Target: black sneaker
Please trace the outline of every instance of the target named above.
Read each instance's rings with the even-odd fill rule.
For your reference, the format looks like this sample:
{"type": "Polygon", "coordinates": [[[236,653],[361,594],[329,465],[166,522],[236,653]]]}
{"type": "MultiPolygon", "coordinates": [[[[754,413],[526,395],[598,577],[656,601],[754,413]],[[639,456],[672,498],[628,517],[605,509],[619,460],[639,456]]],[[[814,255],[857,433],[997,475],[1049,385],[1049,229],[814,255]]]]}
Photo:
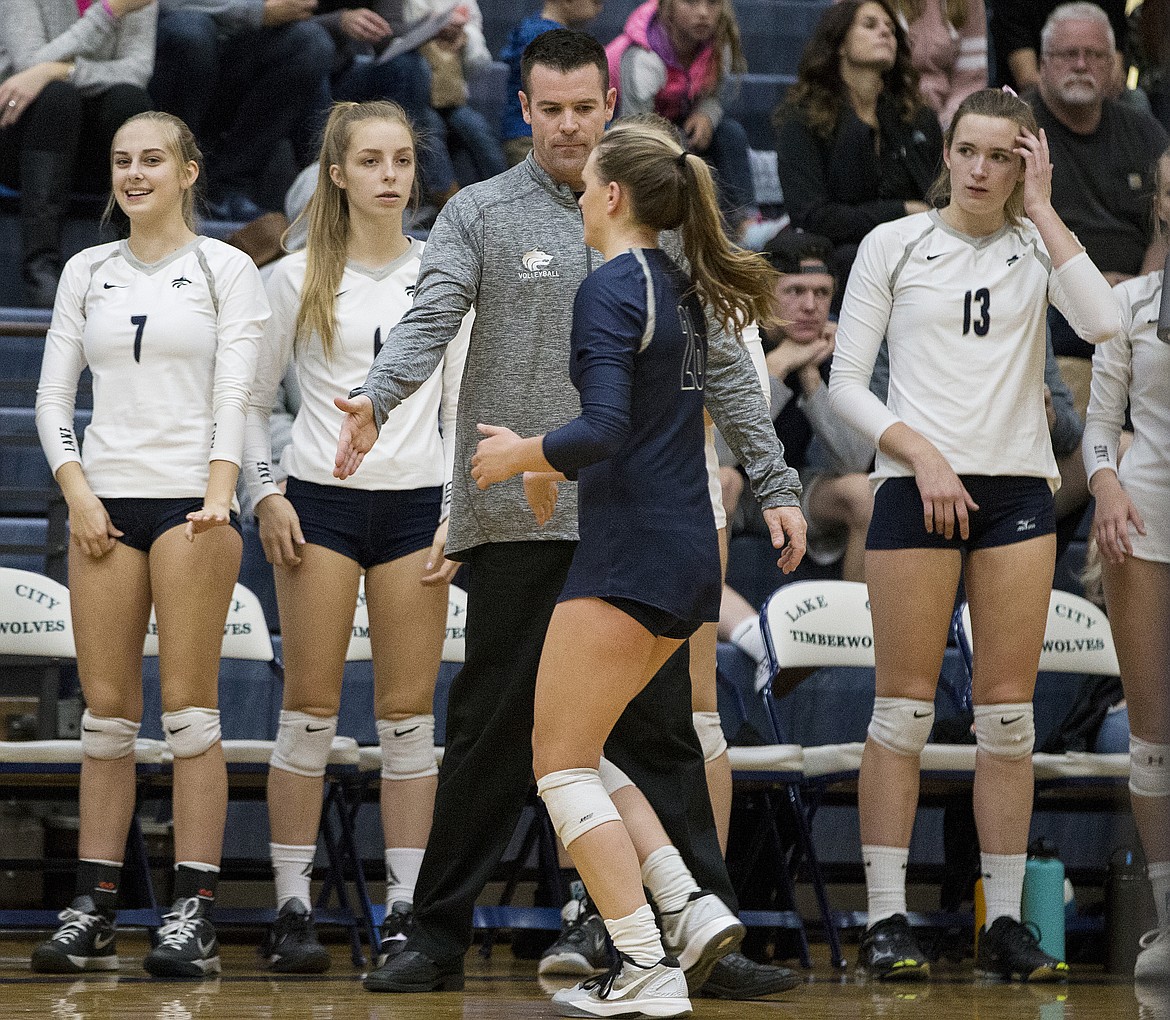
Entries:
{"type": "Polygon", "coordinates": [[[928,980],[930,967],[912,931],[904,914],[898,913],[880,921],[867,930],[861,939],[858,966],[880,980],[928,980]]]}
{"type": "Polygon", "coordinates": [[[311,912],[307,906],[297,898],[288,901],[280,910],[274,923],[269,929],[258,952],[267,967],[277,973],[319,974],[328,970],[331,962],[328,951],[319,942],[315,933],[311,912]]]}
{"type": "Polygon", "coordinates": [[[804,983],[803,976],[785,967],[758,963],[738,952],[732,952],[721,958],[715,965],[699,993],[703,997],[727,1000],[754,1000],[789,991],[804,983]]]}
{"type": "Polygon", "coordinates": [[[380,930],[380,945],[377,963],[379,967],[402,952],[406,945],[406,941],[414,927],[413,905],[406,901],[395,901],[386,915],[380,930]]]}
{"type": "Polygon", "coordinates": [[[553,975],[590,976],[608,971],[614,963],[612,945],[603,920],[589,899],[569,899],[562,909],[562,930],[556,941],[543,953],[538,965],[538,975],[553,975]]]}
{"type": "Polygon", "coordinates": [[[116,970],[119,966],[115,942],[116,930],[112,917],[98,912],[91,897],[80,896],[67,908],[59,913],[58,917],[63,923],[48,940],[37,946],[31,956],[31,970],[41,973],[71,973],[116,970]]]}
{"type": "Polygon", "coordinates": [[[193,896],[184,900],[177,900],[169,912],[163,915],[163,923],[158,932],[158,943],[144,958],[143,965],[147,972],[158,977],[200,977],[221,971],[216,931],[203,913],[202,903],[198,897],[193,896]]]}
{"type": "Polygon", "coordinates": [[[1038,934],[1033,927],[1006,916],[1000,916],[991,926],[980,930],[975,967],[976,974],[1008,980],[1016,978],[1026,982],[1050,982],[1068,980],[1069,966],[1044,952],[1039,946],[1038,934]]]}

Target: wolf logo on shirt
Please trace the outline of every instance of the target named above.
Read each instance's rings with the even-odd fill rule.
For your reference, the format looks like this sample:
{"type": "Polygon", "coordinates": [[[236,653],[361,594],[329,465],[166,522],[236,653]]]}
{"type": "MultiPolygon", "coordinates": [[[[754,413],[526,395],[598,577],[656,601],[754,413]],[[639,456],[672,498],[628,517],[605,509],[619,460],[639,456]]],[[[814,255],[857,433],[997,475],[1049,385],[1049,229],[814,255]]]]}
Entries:
{"type": "Polygon", "coordinates": [[[520,259],[522,270],[518,272],[518,278],[522,280],[532,280],[544,278],[556,278],[560,275],[558,270],[548,268],[554,260],[553,256],[537,247],[524,253],[520,259]]]}

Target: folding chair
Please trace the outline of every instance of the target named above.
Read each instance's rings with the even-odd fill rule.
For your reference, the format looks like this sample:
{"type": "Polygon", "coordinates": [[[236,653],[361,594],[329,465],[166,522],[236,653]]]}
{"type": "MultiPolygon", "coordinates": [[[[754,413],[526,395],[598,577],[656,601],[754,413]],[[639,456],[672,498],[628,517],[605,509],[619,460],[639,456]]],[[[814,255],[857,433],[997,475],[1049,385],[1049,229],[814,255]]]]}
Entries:
{"type": "MultiPolygon", "coordinates": [[[[0,665],[31,665],[44,670],[40,696],[38,730],[55,733],[60,668],[76,659],[68,589],[44,575],[12,568],[0,568],[0,665]]],[[[82,759],[80,739],[41,739],[33,741],[0,742],[0,774],[7,795],[25,800],[76,798],[82,759]]],[[[146,909],[118,911],[119,922],[157,928],[161,922],[151,883],[142,832],[135,812],[128,837],[125,862],[127,885],[139,887],[147,901],[146,909]]],[[[140,790],[162,765],[164,746],[160,741],[139,739],[134,749],[140,790]]],[[[0,910],[0,927],[55,927],[56,911],[32,910],[0,910]]],[[[29,859],[0,860],[0,867],[18,869],[29,867],[29,859]]]]}

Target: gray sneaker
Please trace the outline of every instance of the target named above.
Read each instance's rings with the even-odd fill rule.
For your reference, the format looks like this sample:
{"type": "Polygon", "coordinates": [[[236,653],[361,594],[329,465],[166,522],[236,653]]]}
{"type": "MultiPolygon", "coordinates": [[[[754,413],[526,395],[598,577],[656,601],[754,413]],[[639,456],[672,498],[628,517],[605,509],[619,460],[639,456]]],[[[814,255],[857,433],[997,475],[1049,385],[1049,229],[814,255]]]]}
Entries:
{"type": "Polygon", "coordinates": [[[664,948],[669,956],[675,957],[685,974],[689,993],[697,994],[706,981],[715,965],[723,956],[738,950],[746,934],[746,928],[716,894],[697,889],[680,911],[660,912],[660,926],[662,931],[664,948]]]}
{"type": "Polygon", "coordinates": [[[642,966],[620,953],[617,960],[605,975],[592,977],[572,987],[557,992],[551,1000],[558,1015],[572,1017],[675,1017],[688,1015],[693,1011],[687,995],[687,984],[678,962],[668,957],[651,966],[642,966]]]}
{"type": "Polygon", "coordinates": [[[98,912],[91,897],[80,896],[67,908],[59,913],[58,917],[62,924],[49,939],[36,947],[31,958],[31,970],[41,973],[72,973],[117,970],[119,966],[115,942],[116,930],[112,917],[98,912]]]}
{"type": "Polygon", "coordinates": [[[562,930],[556,941],[543,953],[538,965],[538,972],[540,976],[553,975],[588,976],[606,972],[613,964],[612,946],[603,920],[589,899],[569,899],[562,909],[562,930]]]}

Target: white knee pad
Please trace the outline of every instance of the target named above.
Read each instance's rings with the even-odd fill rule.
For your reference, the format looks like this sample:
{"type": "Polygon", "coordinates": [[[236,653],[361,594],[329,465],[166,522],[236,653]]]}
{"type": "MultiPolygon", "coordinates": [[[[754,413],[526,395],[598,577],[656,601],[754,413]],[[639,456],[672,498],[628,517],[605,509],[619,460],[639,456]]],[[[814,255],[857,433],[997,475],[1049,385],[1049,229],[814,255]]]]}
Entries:
{"type": "Polygon", "coordinates": [[[610,821],[620,821],[620,815],[606,791],[597,769],[575,768],[551,772],[538,781],[537,790],[544,803],[557,834],[565,848],[569,848],[572,842],[595,827],[610,821]]]}
{"type": "Polygon", "coordinates": [[[633,781],[620,769],[602,756],[599,765],[598,773],[607,794],[611,796],[617,791],[625,787],[634,785],[633,781]]]}
{"type": "Polygon", "coordinates": [[[1034,716],[1032,702],[974,706],[974,719],[977,747],[994,757],[1006,760],[1024,759],[1032,753],[1035,739],[1034,716]]]}
{"type": "Polygon", "coordinates": [[[693,712],[693,724],[701,746],[705,763],[709,763],[719,758],[728,749],[719,714],[716,710],[706,712],[693,712]]]}
{"type": "Polygon", "coordinates": [[[436,775],[438,771],[434,743],[434,728],[435,722],[433,714],[416,714],[400,720],[379,719],[376,724],[382,752],[382,764],[381,778],[388,780],[409,780],[436,775]]]}
{"type": "Polygon", "coordinates": [[[1170,797],[1170,744],[1155,744],[1131,735],[1130,740],[1131,768],[1129,786],[1131,793],[1136,797],[1163,798],[1170,797]]]}
{"type": "Polygon", "coordinates": [[[161,717],[165,739],[175,758],[193,758],[205,753],[221,739],[220,715],[219,710],[199,707],[188,707],[175,712],[163,713],[161,717]]]}
{"type": "Polygon", "coordinates": [[[324,775],[337,727],[337,716],[322,717],[298,711],[282,710],[279,719],[277,737],[269,766],[309,778],[318,778],[324,775]]]}
{"type": "Polygon", "coordinates": [[[84,755],[94,759],[113,760],[121,758],[133,752],[141,723],[115,717],[103,717],[95,716],[87,709],[83,713],[81,724],[81,746],[84,755]]]}
{"type": "Polygon", "coordinates": [[[868,734],[877,744],[897,754],[910,757],[918,757],[927,742],[934,722],[935,711],[933,702],[919,699],[892,697],[876,697],[868,734]]]}

